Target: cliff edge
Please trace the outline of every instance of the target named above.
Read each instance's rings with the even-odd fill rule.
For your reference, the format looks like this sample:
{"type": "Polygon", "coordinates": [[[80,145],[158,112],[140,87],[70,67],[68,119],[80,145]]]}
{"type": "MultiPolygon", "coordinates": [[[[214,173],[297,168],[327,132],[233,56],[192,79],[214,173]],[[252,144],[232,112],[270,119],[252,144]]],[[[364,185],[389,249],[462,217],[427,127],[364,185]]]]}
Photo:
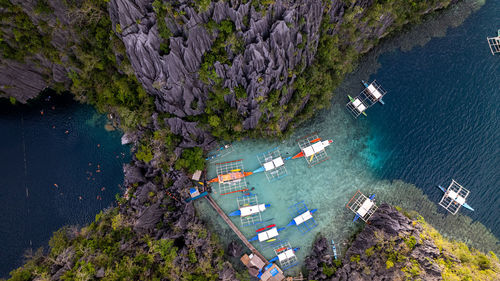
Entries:
{"type": "Polygon", "coordinates": [[[449,241],[444,238],[420,216],[414,212],[407,213],[387,204],[382,204],[361,232],[357,235],[340,262],[332,261],[331,244],[323,237],[316,240],[311,255],[306,258],[306,266],[309,280],[404,280],[500,280],[500,262],[493,252],[484,254],[474,249],[469,249],[463,242],[449,241]]]}

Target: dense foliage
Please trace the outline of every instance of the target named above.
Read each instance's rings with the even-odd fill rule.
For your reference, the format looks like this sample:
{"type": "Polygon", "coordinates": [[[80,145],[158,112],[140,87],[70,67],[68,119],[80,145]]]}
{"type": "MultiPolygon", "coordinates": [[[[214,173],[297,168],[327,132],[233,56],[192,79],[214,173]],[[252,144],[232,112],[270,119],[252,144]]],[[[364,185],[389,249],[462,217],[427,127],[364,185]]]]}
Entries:
{"type": "MultiPolygon", "coordinates": [[[[215,251],[205,252],[196,251],[195,247],[183,244],[181,240],[171,239],[155,239],[146,235],[139,235],[133,231],[132,226],[116,208],[104,213],[99,213],[90,225],[81,229],[70,227],[63,228],[55,232],[49,243],[50,251],[47,256],[42,255],[41,250],[33,254],[24,266],[12,271],[10,280],[14,281],[29,280],[49,280],[51,269],[60,267],[64,264],[72,264],[73,266],[62,274],[61,280],[93,280],[97,276],[102,280],[183,280],[187,281],[218,280],[217,271],[222,268],[223,260],[223,251],[220,247],[215,236],[209,236],[210,249],[215,251]]],[[[193,235],[200,237],[208,237],[205,229],[199,227],[191,230],[193,235]]]]}

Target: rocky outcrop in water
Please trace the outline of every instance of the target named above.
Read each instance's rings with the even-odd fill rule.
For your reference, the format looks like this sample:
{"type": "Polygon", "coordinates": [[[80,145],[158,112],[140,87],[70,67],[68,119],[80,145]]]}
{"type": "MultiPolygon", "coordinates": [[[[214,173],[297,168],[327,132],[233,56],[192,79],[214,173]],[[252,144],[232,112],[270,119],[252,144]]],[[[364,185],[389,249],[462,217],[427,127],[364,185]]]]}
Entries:
{"type": "Polygon", "coordinates": [[[366,225],[362,232],[358,234],[345,254],[342,260],[342,266],[335,271],[332,261],[330,246],[324,237],[315,241],[311,255],[307,257],[305,261],[310,280],[403,280],[407,278],[420,278],[420,280],[441,280],[442,267],[436,262],[437,258],[445,256],[431,239],[422,238],[423,229],[421,225],[405,216],[390,205],[382,204],[371,218],[370,223],[366,225]],[[412,276],[418,272],[418,276],[412,276]]]}

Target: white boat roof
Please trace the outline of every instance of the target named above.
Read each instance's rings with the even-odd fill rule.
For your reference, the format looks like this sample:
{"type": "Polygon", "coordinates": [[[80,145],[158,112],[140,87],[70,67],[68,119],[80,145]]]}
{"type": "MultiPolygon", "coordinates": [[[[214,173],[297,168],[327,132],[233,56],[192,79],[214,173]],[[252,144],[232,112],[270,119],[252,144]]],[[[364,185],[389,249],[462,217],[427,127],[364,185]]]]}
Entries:
{"type": "Polygon", "coordinates": [[[294,218],[294,220],[297,226],[306,221],[312,218],[312,215],[310,211],[309,210],[294,218]]]}
{"type": "Polygon", "coordinates": [[[272,238],[278,236],[279,234],[276,227],[274,227],[269,230],[261,232],[258,234],[258,238],[260,242],[262,242],[272,238]]]}
{"type": "Polygon", "coordinates": [[[361,101],[357,98],[351,103],[356,107],[358,107],[361,103],[361,101]]]}
{"type": "Polygon", "coordinates": [[[324,146],[322,142],[317,142],[313,144],[312,147],[315,153],[322,152],[320,151],[324,150],[324,146]]]}
{"type": "Polygon", "coordinates": [[[455,201],[461,205],[463,205],[465,203],[465,199],[466,198],[459,196],[454,200],[457,200],[455,201]]]}
{"type": "Polygon", "coordinates": [[[360,105],[355,108],[360,112],[360,113],[366,110],[366,106],[364,104],[360,104],[360,105]]]}
{"type": "Polygon", "coordinates": [[[281,261],[289,259],[295,257],[295,255],[293,249],[289,249],[284,252],[280,253],[278,256],[279,261],[281,262],[281,261]]]}
{"type": "Polygon", "coordinates": [[[449,197],[455,200],[458,196],[458,194],[452,190],[449,190],[448,193],[448,197],[449,197]]]}
{"type": "Polygon", "coordinates": [[[305,157],[309,157],[315,154],[313,149],[312,146],[309,146],[303,149],[304,155],[305,157]]]}
{"type": "Polygon", "coordinates": [[[275,167],[279,167],[283,165],[284,165],[284,161],[283,161],[282,157],[279,157],[273,160],[273,162],[275,167]]]}
{"type": "Polygon", "coordinates": [[[383,96],[382,95],[373,85],[374,84],[370,84],[367,88],[370,94],[374,97],[376,98],[374,99],[378,99],[383,96]]]}
{"type": "Polygon", "coordinates": [[[364,217],[366,214],[374,204],[370,199],[366,199],[365,201],[357,211],[358,214],[362,217],[364,217]]]}
{"type": "Polygon", "coordinates": [[[247,216],[264,211],[266,209],[265,204],[260,204],[258,205],[248,206],[241,208],[240,207],[241,217],[247,216]]]}
{"type": "Polygon", "coordinates": [[[264,166],[263,164],[265,171],[267,171],[271,170],[275,168],[275,164],[274,166],[273,161],[269,161],[269,162],[264,163],[264,166]]]}

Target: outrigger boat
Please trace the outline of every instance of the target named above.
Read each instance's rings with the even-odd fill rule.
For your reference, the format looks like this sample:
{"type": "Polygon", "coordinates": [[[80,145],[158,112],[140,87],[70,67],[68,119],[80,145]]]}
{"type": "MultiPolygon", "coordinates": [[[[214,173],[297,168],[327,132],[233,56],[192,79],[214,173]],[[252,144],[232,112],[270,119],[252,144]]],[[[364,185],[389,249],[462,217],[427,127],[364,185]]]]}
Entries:
{"type": "Polygon", "coordinates": [[[356,222],[360,217],[360,215],[364,215],[373,204],[373,199],[375,198],[375,194],[373,194],[367,199],[370,199],[365,201],[358,211],[357,211],[353,220],[353,222],[356,222]],[[360,214],[361,212],[363,214],[360,214]]]}
{"type": "Polygon", "coordinates": [[[366,88],[361,91],[359,95],[353,98],[348,94],[349,101],[346,105],[355,118],[362,114],[367,117],[367,115],[364,111],[378,102],[383,105],[385,104],[382,99],[385,94],[387,93],[375,79],[370,84],[362,80],[362,84],[366,88]]]}
{"type": "Polygon", "coordinates": [[[253,172],[241,172],[241,169],[234,169],[236,170],[231,170],[230,173],[220,175],[207,182],[212,183],[218,182],[219,183],[229,182],[233,181],[240,180],[243,178],[253,174],[253,172]]]}
{"type": "Polygon", "coordinates": [[[232,152],[233,148],[231,144],[225,144],[214,151],[214,154],[210,155],[204,160],[209,161],[216,159],[216,158],[224,156],[232,152]]]}
{"type": "Polygon", "coordinates": [[[354,107],[356,107],[356,109],[361,110],[361,114],[362,114],[366,117],[367,115],[365,111],[363,111],[367,108],[366,107],[360,103],[355,99],[349,95],[348,96],[348,97],[350,101],[353,105],[357,105],[355,104],[359,105],[354,107]]]}
{"type": "Polygon", "coordinates": [[[297,225],[297,226],[310,219],[312,219],[312,214],[318,210],[316,209],[312,209],[314,210],[308,210],[293,219],[292,220],[287,226],[287,227],[290,226],[297,225]]]}
{"type": "Polygon", "coordinates": [[[273,258],[268,261],[271,263],[275,262],[279,260],[284,260],[292,256],[296,256],[295,255],[294,253],[301,249],[298,247],[292,249],[285,247],[284,248],[278,249],[277,252],[282,252],[282,253],[279,254],[273,258]],[[285,251],[283,252],[281,251],[285,251]]]}
{"type": "Polygon", "coordinates": [[[332,245],[332,249],[334,256],[335,260],[336,260],[338,259],[337,254],[337,252],[335,244],[333,238],[331,241],[332,245]]]}
{"type": "Polygon", "coordinates": [[[316,138],[318,139],[315,139],[310,142],[311,144],[310,146],[306,147],[300,152],[291,158],[292,159],[301,158],[299,157],[304,157],[304,156],[313,158],[316,153],[320,151],[324,150],[324,148],[328,146],[332,143],[333,143],[333,140],[327,140],[323,141],[322,142],[320,138],[316,138]]]}
{"type": "MultiPolygon", "coordinates": [[[[275,227],[267,226],[271,228],[270,229],[263,231],[262,231],[255,236],[247,240],[250,241],[254,241],[258,240],[260,242],[271,242],[276,240],[275,237],[279,236],[279,232],[285,230],[285,227],[279,228],[277,228],[274,224],[273,226],[275,227]]],[[[265,229],[268,227],[264,228],[265,229]]]]}
{"type": "MultiPolygon", "coordinates": [[[[464,201],[461,205],[462,206],[470,210],[470,211],[474,211],[474,209],[464,201]]],[[[446,189],[439,185],[436,186],[443,192],[446,193],[446,189]]],[[[460,203],[459,200],[455,200],[455,201],[460,203]]]]}
{"type": "Polygon", "coordinates": [[[258,204],[260,205],[256,205],[241,207],[240,209],[229,214],[229,216],[239,216],[243,217],[248,216],[259,213],[264,211],[272,205],[268,204],[258,204]]]}

